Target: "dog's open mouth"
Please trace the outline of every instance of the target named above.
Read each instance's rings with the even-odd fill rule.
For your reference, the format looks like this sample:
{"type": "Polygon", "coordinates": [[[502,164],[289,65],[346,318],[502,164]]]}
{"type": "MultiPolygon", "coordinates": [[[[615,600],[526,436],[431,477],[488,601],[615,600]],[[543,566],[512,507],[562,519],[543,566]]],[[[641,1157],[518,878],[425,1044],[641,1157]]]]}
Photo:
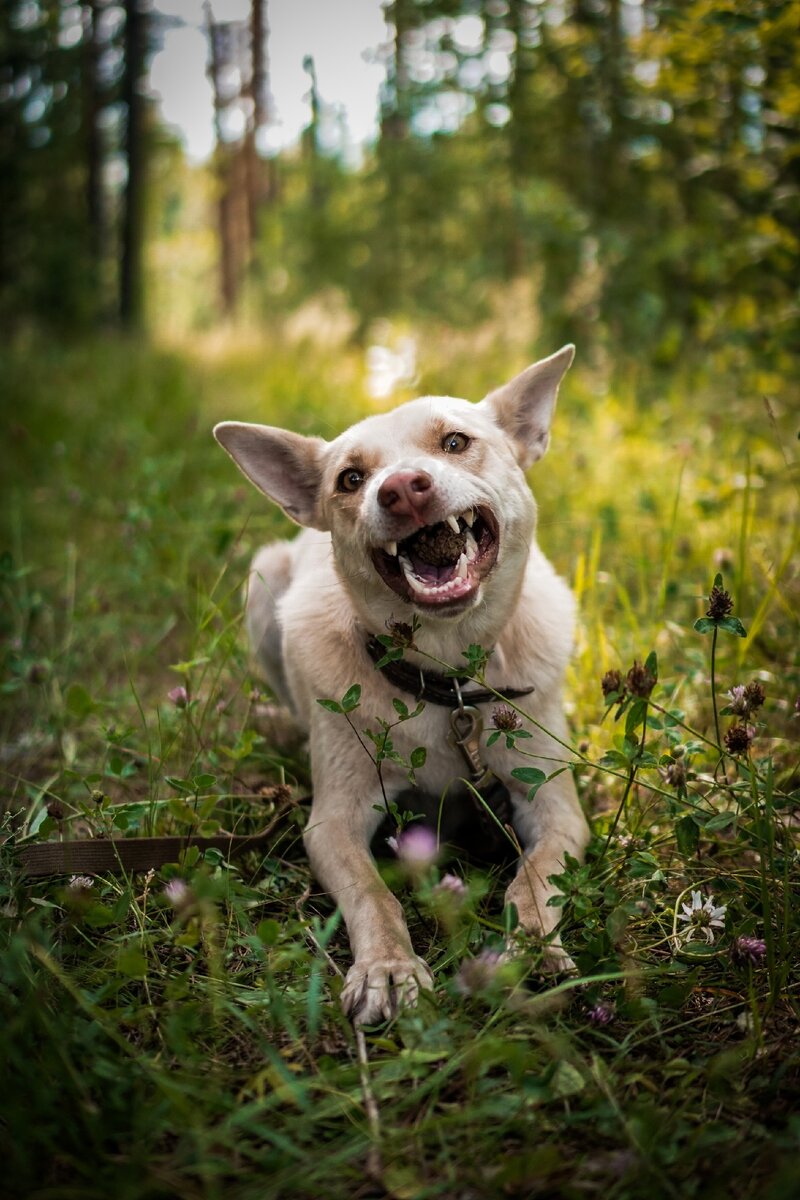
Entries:
{"type": "Polygon", "coordinates": [[[386,543],[372,552],[374,566],[387,585],[406,601],[424,606],[461,605],[472,597],[494,564],[498,554],[498,523],[488,507],[478,507],[433,525],[425,526],[400,542],[386,543]]]}

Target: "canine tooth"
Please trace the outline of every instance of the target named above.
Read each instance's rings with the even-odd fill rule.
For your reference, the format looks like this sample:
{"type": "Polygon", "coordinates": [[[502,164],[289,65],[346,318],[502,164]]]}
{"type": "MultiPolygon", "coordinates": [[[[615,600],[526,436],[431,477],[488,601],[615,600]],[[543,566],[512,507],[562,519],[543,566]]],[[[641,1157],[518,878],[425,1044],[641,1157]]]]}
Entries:
{"type": "Polygon", "coordinates": [[[471,532],[467,531],[465,541],[465,552],[469,563],[474,560],[478,553],[478,547],[475,539],[471,532]]]}
{"type": "Polygon", "coordinates": [[[461,579],[466,578],[468,570],[468,561],[465,553],[463,551],[459,558],[456,572],[456,576],[461,579]]]}
{"type": "Polygon", "coordinates": [[[383,546],[383,548],[387,554],[393,557],[397,556],[398,551],[397,542],[395,541],[387,541],[383,546]]]}
{"type": "Polygon", "coordinates": [[[473,508],[467,508],[461,515],[462,518],[469,527],[472,528],[475,518],[475,514],[473,508]]]}
{"type": "Polygon", "coordinates": [[[451,514],[446,518],[446,522],[450,527],[456,534],[460,533],[460,527],[456,516],[451,514]]]}

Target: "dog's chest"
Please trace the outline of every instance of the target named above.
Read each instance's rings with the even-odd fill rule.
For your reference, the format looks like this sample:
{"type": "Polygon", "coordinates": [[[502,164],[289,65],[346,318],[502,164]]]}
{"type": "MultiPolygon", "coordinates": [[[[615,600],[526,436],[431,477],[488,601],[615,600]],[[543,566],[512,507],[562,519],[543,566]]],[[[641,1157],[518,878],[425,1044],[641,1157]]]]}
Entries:
{"type": "MultiPolygon", "coordinates": [[[[486,738],[494,729],[491,716],[492,706],[484,704],[477,708],[467,707],[468,720],[454,709],[427,704],[419,715],[395,726],[390,733],[393,748],[406,763],[411,762],[415,752],[421,747],[426,751],[424,765],[415,770],[416,783],[431,794],[440,794],[459,780],[475,781],[486,768],[498,775],[508,774],[511,767],[523,761],[511,761],[512,757],[501,740],[489,747],[486,738]]],[[[406,780],[401,766],[395,764],[396,770],[392,772],[398,783],[406,780]]]]}

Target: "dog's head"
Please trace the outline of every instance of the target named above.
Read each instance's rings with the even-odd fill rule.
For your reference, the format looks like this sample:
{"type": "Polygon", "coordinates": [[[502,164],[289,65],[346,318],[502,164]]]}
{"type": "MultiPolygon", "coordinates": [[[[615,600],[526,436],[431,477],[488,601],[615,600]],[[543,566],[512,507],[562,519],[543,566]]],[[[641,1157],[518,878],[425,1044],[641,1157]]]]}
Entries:
{"type": "Polygon", "coordinates": [[[372,612],[396,613],[397,598],[429,616],[448,617],[463,613],[481,603],[487,583],[516,592],[534,528],[536,508],[523,474],[546,450],[559,384],[573,357],[572,345],[533,365],[478,403],[447,397],[423,397],[387,413],[369,417],[330,442],[260,425],[226,422],[216,425],[213,434],[249,479],[299,524],[330,531],[339,573],[372,612]]]}

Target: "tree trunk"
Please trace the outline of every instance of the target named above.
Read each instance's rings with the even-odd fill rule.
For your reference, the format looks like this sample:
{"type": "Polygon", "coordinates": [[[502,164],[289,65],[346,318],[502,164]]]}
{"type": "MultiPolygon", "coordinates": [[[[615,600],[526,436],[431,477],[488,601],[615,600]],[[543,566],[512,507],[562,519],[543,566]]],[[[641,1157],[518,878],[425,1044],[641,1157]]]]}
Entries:
{"type": "Polygon", "coordinates": [[[105,246],[105,210],[102,175],[103,165],[103,143],[98,119],[102,104],[102,98],[98,70],[99,52],[98,29],[98,0],[88,0],[83,9],[83,124],[85,134],[86,178],[85,200],[88,236],[88,249],[93,292],[98,310],[100,306],[98,295],[102,277],[102,264],[105,246]]]}
{"type": "Polygon", "coordinates": [[[518,211],[519,197],[526,181],[528,157],[530,153],[531,129],[526,117],[527,81],[528,68],[524,44],[524,31],[523,0],[510,0],[508,21],[510,31],[514,37],[513,71],[508,90],[508,101],[510,112],[508,127],[508,164],[510,188],[510,202],[505,249],[505,271],[507,279],[514,279],[523,274],[525,267],[525,244],[518,211]]]}
{"type": "Polygon", "coordinates": [[[122,97],[126,108],[125,151],[127,166],[127,179],[124,193],[120,274],[120,316],[123,326],[132,329],[142,324],[144,291],[143,280],[144,190],[146,161],[144,139],[145,101],[141,89],[146,57],[146,15],[142,0],[125,0],[125,64],[122,85],[122,97]]]}
{"type": "Polygon", "coordinates": [[[218,230],[220,257],[220,300],[223,311],[228,317],[235,311],[238,288],[234,226],[234,191],[232,185],[232,151],[225,144],[222,134],[222,121],[223,103],[220,86],[221,63],[219,41],[219,27],[212,22],[210,9],[208,9],[209,73],[212,84],[214,103],[216,147],[215,153],[218,194],[218,230]]]}
{"type": "Polygon", "coordinates": [[[321,105],[313,56],[307,55],[303,61],[303,67],[310,79],[310,96],[311,118],[309,124],[303,131],[302,142],[304,153],[308,164],[310,201],[312,209],[317,212],[325,207],[325,197],[321,179],[319,133],[321,105]]]}
{"type": "Polygon", "coordinates": [[[409,77],[405,57],[405,35],[410,26],[409,0],[395,0],[385,15],[394,25],[393,56],[389,72],[390,94],[383,108],[381,119],[381,137],[388,140],[401,141],[406,139],[409,133],[410,115],[409,77]]]}

